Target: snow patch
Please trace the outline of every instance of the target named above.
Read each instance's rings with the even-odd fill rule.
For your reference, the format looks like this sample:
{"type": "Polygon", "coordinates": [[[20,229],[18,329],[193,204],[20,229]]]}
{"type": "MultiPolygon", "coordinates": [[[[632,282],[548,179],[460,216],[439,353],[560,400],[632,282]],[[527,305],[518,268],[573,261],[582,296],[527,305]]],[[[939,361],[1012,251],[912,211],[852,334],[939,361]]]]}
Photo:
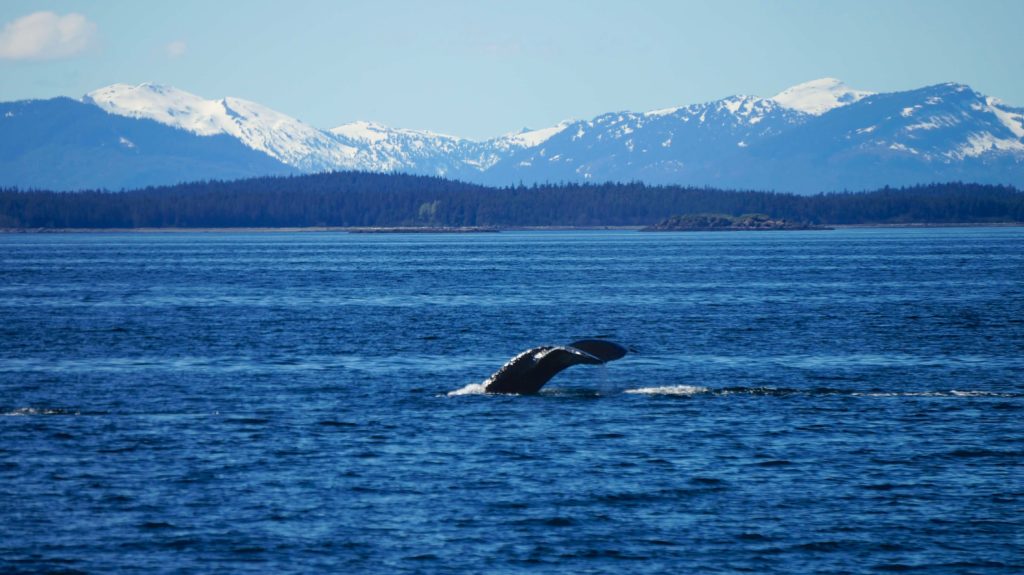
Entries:
{"type": "Polygon", "coordinates": [[[658,117],[670,115],[676,112],[682,108],[680,107],[673,107],[669,108],[665,108],[646,112],[643,115],[646,117],[658,117]]]}
{"type": "Polygon", "coordinates": [[[1018,113],[1013,113],[1001,108],[1002,102],[996,98],[986,97],[987,110],[995,115],[1003,125],[1013,133],[1018,138],[1024,138],[1024,114],[1018,113]]]}
{"type": "Polygon", "coordinates": [[[897,151],[906,152],[914,155],[918,155],[920,153],[916,149],[910,148],[905,145],[901,143],[894,143],[889,146],[889,149],[897,151]]]}
{"type": "Polygon", "coordinates": [[[356,121],[336,127],[330,130],[331,133],[351,139],[371,143],[376,143],[387,140],[389,130],[386,126],[372,122],[364,121],[356,121]]]}
{"type": "Polygon", "coordinates": [[[967,141],[954,151],[947,153],[947,157],[962,159],[966,157],[977,157],[989,152],[1024,152],[1024,143],[1018,140],[1003,138],[999,138],[988,132],[976,132],[969,135],[967,141]]]}
{"type": "Polygon", "coordinates": [[[854,103],[874,93],[852,89],[840,80],[833,78],[823,78],[791,87],[779,93],[771,99],[783,107],[814,115],[821,115],[833,109],[854,103]]]}
{"type": "MultiPolygon", "coordinates": [[[[564,131],[573,122],[566,120],[554,126],[535,130],[531,130],[525,129],[518,133],[512,134],[508,134],[502,138],[517,147],[528,148],[535,147],[547,141],[552,137],[564,131]]],[[[579,131],[582,132],[582,127],[579,131]]]]}
{"type": "Polygon", "coordinates": [[[931,130],[946,127],[951,127],[960,123],[959,119],[954,116],[948,114],[946,115],[928,117],[920,122],[906,126],[905,129],[908,132],[919,130],[931,130]]]}
{"type": "Polygon", "coordinates": [[[393,140],[404,137],[421,143],[425,140],[442,140],[454,143],[464,141],[462,138],[425,130],[410,130],[402,128],[390,128],[384,125],[374,122],[356,121],[333,128],[329,131],[334,135],[356,141],[371,143],[376,143],[393,140]]]}

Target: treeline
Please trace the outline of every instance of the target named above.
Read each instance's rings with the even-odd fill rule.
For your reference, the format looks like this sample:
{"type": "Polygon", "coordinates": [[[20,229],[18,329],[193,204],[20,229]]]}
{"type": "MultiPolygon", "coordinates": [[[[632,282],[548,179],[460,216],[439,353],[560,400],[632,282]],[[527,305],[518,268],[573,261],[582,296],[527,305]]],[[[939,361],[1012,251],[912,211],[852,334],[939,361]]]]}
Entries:
{"type": "Polygon", "coordinates": [[[259,178],[233,181],[208,181],[119,192],[97,190],[76,192],[0,189],[0,228],[279,227],[339,226],[344,227],[403,226],[645,226],[674,215],[698,213],[742,214],[759,213],[775,218],[815,224],[983,223],[1024,221],[1024,192],[1008,187],[954,182],[863,192],[828,193],[809,196],[782,193],[624,183],[540,185],[492,188],[434,177],[353,172],[342,172],[300,176],[259,178]]]}

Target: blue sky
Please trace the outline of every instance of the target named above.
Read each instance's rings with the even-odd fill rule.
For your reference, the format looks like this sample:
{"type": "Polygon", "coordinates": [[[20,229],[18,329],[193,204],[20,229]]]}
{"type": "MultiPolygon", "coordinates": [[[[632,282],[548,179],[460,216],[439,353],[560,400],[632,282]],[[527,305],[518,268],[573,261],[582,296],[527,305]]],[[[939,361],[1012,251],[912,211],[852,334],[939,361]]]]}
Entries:
{"type": "Polygon", "coordinates": [[[427,129],[472,138],[485,138],[526,127],[541,128],[570,117],[585,118],[616,110],[642,111],[711,100],[738,93],[770,96],[791,85],[826,76],[838,77],[856,89],[892,91],[949,81],[962,82],[1016,106],[1024,106],[1024,62],[1020,31],[1024,18],[1024,0],[926,1],[907,0],[670,2],[542,1],[256,1],[63,1],[5,0],[0,5],[0,100],[73,96],[113,83],[158,82],[211,98],[234,96],[259,102],[323,129],[353,120],[373,120],[397,127],[427,129]]]}

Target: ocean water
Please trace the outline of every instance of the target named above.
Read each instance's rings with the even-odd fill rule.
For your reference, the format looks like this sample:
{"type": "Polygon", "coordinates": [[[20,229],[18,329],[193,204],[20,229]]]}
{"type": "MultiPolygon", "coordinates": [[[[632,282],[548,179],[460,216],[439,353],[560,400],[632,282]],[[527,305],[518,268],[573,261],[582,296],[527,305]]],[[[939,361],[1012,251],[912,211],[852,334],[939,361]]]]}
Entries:
{"type": "Polygon", "coordinates": [[[513,232],[473,235],[352,235],[341,233],[0,234],[0,572],[125,573],[503,573],[507,572],[848,573],[1024,573],[1024,228],[958,228],[663,234],[631,232],[513,232]],[[529,347],[586,337],[608,338],[630,348],[629,356],[605,366],[570,367],[534,396],[480,395],[478,384],[510,357],[529,347]]]}

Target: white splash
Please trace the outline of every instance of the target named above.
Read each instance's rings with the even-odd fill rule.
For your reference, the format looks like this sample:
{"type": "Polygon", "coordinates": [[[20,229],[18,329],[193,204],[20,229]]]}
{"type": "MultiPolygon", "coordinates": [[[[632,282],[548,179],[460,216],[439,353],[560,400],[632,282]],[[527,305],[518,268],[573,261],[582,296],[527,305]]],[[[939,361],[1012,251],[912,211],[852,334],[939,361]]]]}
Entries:
{"type": "Polygon", "coordinates": [[[452,397],[468,395],[478,395],[486,393],[486,387],[484,383],[471,383],[457,390],[452,391],[445,394],[449,397],[452,397]]]}
{"type": "Polygon", "coordinates": [[[674,386],[667,386],[649,387],[625,390],[625,393],[634,394],[659,395],[666,395],[689,396],[705,393],[710,390],[702,386],[680,385],[674,386]]]}

